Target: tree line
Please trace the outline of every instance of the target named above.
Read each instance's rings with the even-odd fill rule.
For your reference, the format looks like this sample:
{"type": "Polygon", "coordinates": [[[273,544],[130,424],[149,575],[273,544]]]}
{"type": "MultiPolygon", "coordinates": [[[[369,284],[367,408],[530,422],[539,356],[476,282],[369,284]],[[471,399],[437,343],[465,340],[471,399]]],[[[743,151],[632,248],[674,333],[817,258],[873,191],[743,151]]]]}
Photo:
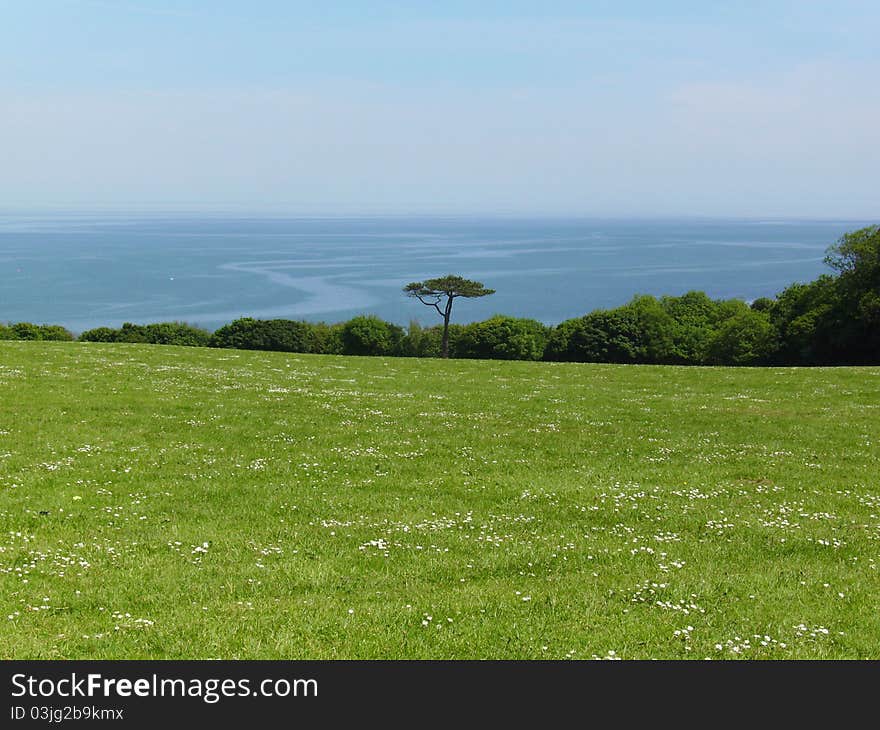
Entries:
{"type": "MultiPolygon", "coordinates": [[[[678,296],[637,296],[621,307],[597,310],[551,327],[532,319],[497,315],[485,321],[461,325],[450,323],[452,297],[484,296],[493,292],[480,284],[451,276],[409,284],[403,291],[438,310],[444,323],[426,328],[413,321],[407,329],[373,316],[359,316],[342,323],[331,324],[282,319],[238,319],[212,332],[180,322],[97,328],[81,333],[80,341],[144,343],[324,354],[505,359],[646,364],[716,365],[817,365],[880,364],[880,227],[872,226],[848,233],[828,249],[825,261],[833,271],[807,283],[791,284],[775,298],[760,298],[748,304],[738,299],[716,300],[697,290],[678,296]],[[443,301],[444,292],[454,295],[443,301]]],[[[0,339],[74,340],[73,334],[57,326],[20,323],[0,326],[0,339]]]]}

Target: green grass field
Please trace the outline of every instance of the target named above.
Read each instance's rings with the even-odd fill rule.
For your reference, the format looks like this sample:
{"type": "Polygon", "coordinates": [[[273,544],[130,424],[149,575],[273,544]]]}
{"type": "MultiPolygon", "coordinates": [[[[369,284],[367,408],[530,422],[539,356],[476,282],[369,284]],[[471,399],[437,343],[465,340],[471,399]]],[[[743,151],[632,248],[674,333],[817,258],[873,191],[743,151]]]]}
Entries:
{"type": "Polygon", "coordinates": [[[0,343],[0,656],[6,658],[880,658],[880,368],[802,369],[732,369],[356,358],[125,345],[0,343]]]}

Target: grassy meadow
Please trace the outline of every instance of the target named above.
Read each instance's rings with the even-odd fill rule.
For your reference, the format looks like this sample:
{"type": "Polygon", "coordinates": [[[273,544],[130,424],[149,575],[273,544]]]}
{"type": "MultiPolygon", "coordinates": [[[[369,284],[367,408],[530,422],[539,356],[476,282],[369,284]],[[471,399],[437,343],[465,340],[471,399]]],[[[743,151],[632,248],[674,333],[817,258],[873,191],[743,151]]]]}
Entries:
{"type": "Polygon", "coordinates": [[[2,342],[0,354],[0,658],[767,658],[880,658],[880,368],[735,369],[362,358],[111,344],[2,342]]]}

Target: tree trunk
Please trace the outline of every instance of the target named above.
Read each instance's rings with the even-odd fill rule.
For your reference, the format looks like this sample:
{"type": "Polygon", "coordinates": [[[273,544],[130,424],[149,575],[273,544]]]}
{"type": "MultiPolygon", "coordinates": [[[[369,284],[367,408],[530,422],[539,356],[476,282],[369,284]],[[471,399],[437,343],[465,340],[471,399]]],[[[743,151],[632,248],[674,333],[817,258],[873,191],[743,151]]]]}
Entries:
{"type": "Polygon", "coordinates": [[[447,301],[444,313],[443,312],[444,326],[441,347],[441,357],[444,359],[448,359],[449,353],[448,340],[449,322],[450,322],[453,297],[450,296],[447,301]]]}

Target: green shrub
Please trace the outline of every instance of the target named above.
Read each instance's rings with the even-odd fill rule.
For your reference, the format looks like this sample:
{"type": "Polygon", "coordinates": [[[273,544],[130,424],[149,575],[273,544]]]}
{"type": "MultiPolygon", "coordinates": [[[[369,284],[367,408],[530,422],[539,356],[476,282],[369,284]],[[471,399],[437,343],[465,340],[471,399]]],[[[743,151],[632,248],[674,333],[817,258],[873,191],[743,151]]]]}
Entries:
{"type": "Polygon", "coordinates": [[[100,327],[92,329],[80,333],[79,340],[85,342],[100,342],[107,343],[118,342],[119,330],[107,327],[100,327]]]}
{"type": "Polygon", "coordinates": [[[342,332],[344,325],[340,323],[334,324],[329,324],[322,322],[311,324],[311,337],[312,339],[311,352],[318,354],[342,354],[343,350],[342,332]]]}
{"type": "Polygon", "coordinates": [[[693,365],[706,362],[709,344],[714,336],[718,324],[723,318],[720,302],[713,300],[702,291],[692,291],[678,297],[662,297],[660,301],[664,309],[674,321],[673,338],[673,348],[671,354],[671,362],[693,365]]]}
{"type": "MultiPolygon", "coordinates": [[[[399,345],[398,354],[404,357],[439,357],[441,353],[442,327],[440,325],[427,328],[422,327],[417,320],[412,320],[406,333],[399,345]]],[[[450,325],[450,343],[455,339],[451,336],[452,328],[457,325],[450,325]]]]}
{"type": "Polygon", "coordinates": [[[763,312],[768,312],[774,307],[774,300],[767,297],[761,297],[751,301],[750,308],[753,310],[763,312]]]}
{"type": "Polygon", "coordinates": [[[71,341],[76,338],[66,329],[58,325],[37,325],[26,321],[7,325],[0,325],[0,339],[11,340],[50,341],[71,341]]]}
{"type": "Polygon", "coordinates": [[[149,332],[146,326],[129,323],[124,323],[120,329],[117,336],[117,342],[140,344],[138,343],[150,344],[149,332]]]}
{"type": "Polygon", "coordinates": [[[120,329],[104,327],[95,328],[84,332],[79,336],[80,341],[93,342],[132,343],[191,346],[207,346],[212,334],[206,330],[181,322],[166,322],[146,325],[139,325],[125,322],[120,329]]]}
{"type": "Polygon", "coordinates": [[[208,346],[212,334],[206,330],[181,322],[166,322],[146,325],[145,329],[148,342],[155,344],[202,347],[208,346]]]}
{"type": "Polygon", "coordinates": [[[387,322],[375,316],[359,316],[350,320],[343,325],[341,333],[342,345],[342,353],[348,355],[391,355],[396,353],[404,337],[404,330],[400,327],[387,322]]]}
{"type": "Polygon", "coordinates": [[[655,298],[648,296],[639,296],[623,307],[610,310],[598,310],[580,318],[564,322],[552,331],[545,350],[545,359],[585,362],[642,363],[674,361],[674,320],[655,298]]]}
{"type": "Polygon", "coordinates": [[[464,326],[451,349],[453,356],[465,358],[483,358],[513,360],[539,360],[543,355],[548,338],[549,328],[536,320],[514,318],[497,314],[488,320],[469,324],[464,326]]]}
{"type": "Polygon", "coordinates": [[[775,361],[787,364],[816,364],[842,362],[844,353],[836,351],[837,328],[846,329],[848,324],[836,321],[839,310],[839,296],[836,279],[826,274],[808,284],[793,283],[781,293],[769,314],[778,338],[778,344],[775,361]]]}
{"type": "Polygon", "coordinates": [[[708,354],[709,362],[720,365],[758,365],[767,363],[775,349],[775,331],[766,313],[750,310],[735,315],[722,323],[710,344],[708,354]]]}
{"type": "Polygon", "coordinates": [[[42,339],[46,341],[62,341],[67,342],[74,341],[75,339],[74,335],[67,329],[59,325],[40,325],[39,327],[42,339]]]}
{"type": "Polygon", "coordinates": [[[570,356],[569,350],[573,333],[581,326],[583,318],[579,317],[563,321],[554,327],[551,327],[545,347],[543,359],[550,361],[568,361],[570,356]]]}
{"type": "Polygon", "coordinates": [[[306,322],[282,319],[260,320],[249,318],[242,318],[220,328],[210,337],[210,345],[216,347],[241,349],[307,353],[314,351],[315,341],[312,325],[306,322]]]}
{"type": "Polygon", "coordinates": [[[20,322],[11,325],[10,327],[16,339],[21,340],[28,340],[32,341],[43,340],[39,326],[28,322],[20,322]]]}

